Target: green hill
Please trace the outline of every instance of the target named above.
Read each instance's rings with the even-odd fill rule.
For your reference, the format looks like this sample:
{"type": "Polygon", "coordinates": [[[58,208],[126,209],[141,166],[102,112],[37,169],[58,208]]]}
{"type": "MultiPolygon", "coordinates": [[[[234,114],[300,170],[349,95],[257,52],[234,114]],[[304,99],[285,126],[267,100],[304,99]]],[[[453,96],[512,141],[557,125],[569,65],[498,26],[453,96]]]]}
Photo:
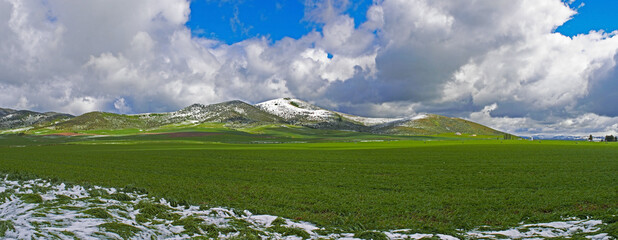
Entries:
{"type": "Polygon", "coordinates": [[[175,112],[163,113],[155,113],[128,115],[100,112],[90,112],[74,118],[68,121],[52,126],[50,126],[56,130],[76,131],[91,130],[107,130],[130,129],[147,129],[165,126],[172,124],[184,124],[189,125],[194,124],[214,122],[235,125],[262,124],[284,123],[283,119],[260,110],[254,106],[240,101],[230,101],[227,102],[209,105],[195,104],[175,112]]]}
{"type": "Polygon", "coordinates": [[[57,130],[63,130],[72,131],[89,130],[112,129],[144,128],[155,127],[161,125],[154,121],[149,121],[151,120],[141,118],[135,115],[126,115],[102,112],[91,112],[79,116],[67,121],[52,126],[57,130]]]}
{"type": "Polygon", "coordinates": [[[454,118],[433,114],[428,114],[424,117],[411,120],[402,120],[376,126],[372,130],[372,132],[382,134],[405,135],[432,135],[450,133],[472,135],[480,135],[501,136],[505,134],[505,133],[480,124],[459,118],[454,118]]]}

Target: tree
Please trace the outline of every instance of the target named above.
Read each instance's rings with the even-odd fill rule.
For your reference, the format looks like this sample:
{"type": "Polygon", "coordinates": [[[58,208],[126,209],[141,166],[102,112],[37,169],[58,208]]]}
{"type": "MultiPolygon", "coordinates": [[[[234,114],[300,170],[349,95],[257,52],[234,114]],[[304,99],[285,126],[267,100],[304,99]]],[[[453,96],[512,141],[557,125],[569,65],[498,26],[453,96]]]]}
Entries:
{"type": "Polygon", "coordinates": [[[588,139],[589,141],[593,141],[593,137],[591,134],[588,139]]]}

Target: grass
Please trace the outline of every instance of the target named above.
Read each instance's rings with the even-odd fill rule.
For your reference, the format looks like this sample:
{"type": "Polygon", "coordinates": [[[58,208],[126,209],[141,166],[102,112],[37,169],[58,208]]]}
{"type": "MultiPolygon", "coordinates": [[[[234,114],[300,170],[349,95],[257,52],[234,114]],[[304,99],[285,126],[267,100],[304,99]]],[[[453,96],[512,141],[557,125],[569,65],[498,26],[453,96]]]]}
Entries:
{"type": "Polygon", "coordinates": [[[170,208],[161,204],[154,203],[146,201],[140,201],[135,207],[140,213],[135,218],[140,222],[147,222],[155,218],[170,220],[176,220],[180,218],[180,215],[172,213],[170,213],[170,208]]]}
{"type": "Polygon", "coordinates": [[[125,194],[121,193],[113,193],[115,194],[111,194],[110,197],[115,200],[122,201],[131,201],[134,199],[129,196],[125,194]]]}
{"type": "Polygon", "coordinates": [[[282,234],[282,236],[297,236],[302,238],[303,239],[309,239],[310,237],[309,233],[302,229],[298,228],[287,227],[278,225],[277,226],[273,226],[267,229],[272,232],[276,232],[282,234]]]}
{"type": "Polygon", "coordinates": [[[96,218],[101,218],[103,219],[112,218],[112,217],[105,209],[101,208],[92,208],[84,211],[82,212],[84,213],[92,216],[96,218]]]}
{"type": "Polygon", "coordinates": [[[112,232],[117,234],[124,239],[132,238],[135,234],[140,232],[141,231],[137,228],[133,226],[121,223],[117,223],[113,222],[115,223],[106,223],[99,225],[99,227],[104,229],[107,231],[112,232]]]}
{"type": "Polygon", "coordinates": [[[6,232],[9,231],[16,229],[14,227],[14,226],[13,222],[9,220],[3,220],[5,221],[0,221],[0,237],[5,237],[6,232]]]}
{"type": "Polygon", "coordinates": [[[34,193],[30,193],[32,194],[25,194],[21,195],[21,199],[26,203],[42,203],[43,201],[42,197],[38,194],[34,193]]]}
{"type": "MultiPolygon", "coordinates": [[[[23,147],[0,147],[0,171],[26,173],[81,184],[93,184],[118,188],[129,185],[159,197],[196,205],[223,206],[249,210],[257,214],[270,214],[358,232],[374,229],[379,230],[410,228],[425,233],[451,233],[457,229],[470,229],[484,225],[499,227],[514,226],[521,222],[539,222],[557,220],[568,216],[602,218],[618,214],[618,175],[618,144],[557,141],[487,141],[479,140],[435,141],[441,138],[424,138],[432,141],[365,142],[330,142],[321,137],[320,142],[303,144],[229,144],[208,142],[217,138],[234,141],[243,138],[250,142],[253,136],[239,134],[232,136],[223,135],[193,139],[166,139],[160,136],[117,137],[94,140],[78,137],[70,140],[93,142],[87,145],[32,142],[40,139],[31,137],[23,147]],[[97,144],[106,141],[121,141],[129,144],[97,144]]],[[[142,220],[149,221],[155,217],[178,221],[181,216],[173,216],[163,205],[145,202],[139,207],[142,220]]],[[[613,232],[616,224],[607,227],[613,232]]],[[[256,234],[247,231],[248,237],[256,234]]]]}
{"type": "Polygon", "coordinates": [[[372,231],[364,231],[354,235],[355,238],[365,239],[376,240],[387,240],[389,239],[384,233],[372,231]]]}

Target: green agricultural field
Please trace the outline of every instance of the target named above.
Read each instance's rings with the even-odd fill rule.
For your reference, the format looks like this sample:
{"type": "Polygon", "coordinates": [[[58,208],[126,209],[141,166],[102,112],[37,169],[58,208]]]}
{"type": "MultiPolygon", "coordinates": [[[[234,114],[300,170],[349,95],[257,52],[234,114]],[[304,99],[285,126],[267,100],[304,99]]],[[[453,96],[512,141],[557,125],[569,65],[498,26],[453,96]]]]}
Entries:
{"type": "Polygon", "coordinates": [[[457,229],[470,229],[485,225],[498,228],[514,226],[523,221],[532,223],[574,217],[604,219],[618,214],[618,144],[559,141],[487,140],[474,140],[444,136],[413,138],[336,133],[326,137],[310,136],[295,128],[286,138],[279,127],[223,132],[219,134],[169,137],[170,135],[144,135],[97,137],[82,136],[58,137],[0,135],[0,171],[56,179],[72,183],[119,187],[130,186],[181,204],[229,207],[305,221],[350,231],[399,229],[408,228],[418,232],[452,233],[457,229]],[[261,142],[304,142],[308,143],[251,144],[261,142]],[[358,140],[388,140],[383,142],[359,142],[358,140]]]}

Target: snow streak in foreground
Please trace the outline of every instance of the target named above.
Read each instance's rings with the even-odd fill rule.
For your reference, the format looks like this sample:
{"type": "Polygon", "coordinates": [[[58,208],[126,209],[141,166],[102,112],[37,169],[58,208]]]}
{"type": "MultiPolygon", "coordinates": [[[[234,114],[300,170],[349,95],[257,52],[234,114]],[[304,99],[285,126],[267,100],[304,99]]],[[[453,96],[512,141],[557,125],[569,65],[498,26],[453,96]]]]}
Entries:
{"type": "MultiPolygon", "coordinates": [[[[55,184],[45,180],[12,181],[5,178],[0,180],[0,238],[11,239],[153,239],[186,239],[199,236],[215,239],[226,239],[230,238],[243,239],[255,237],[263,239],[321,239],[357,239],[354,233],[335,233],[306,222],[300,222],[269,215],[254,215],[248,211],[240,211],[224,208],[212,208],[206,209],[195,206],[174,206],[162,199],[157,200],[145,194],[120,191],[113,188],[68,186],[63,183],[55,184]]],[[[463,238],[498,238],[527,239],[558,237],[567,237],[584,233],[588,239],[613,239],[606,234],[599,232],[603,222],[596,220],[583,220],[571,219],[567,221],[524,225],[504,231],[482,231],[478,230],[462,233],[463,238]]],[[[413,233],[406,229],[375,233],[390,239],[416,239],[436,237],[442,239],[459,239],[449,235],[413,233]]]]}

